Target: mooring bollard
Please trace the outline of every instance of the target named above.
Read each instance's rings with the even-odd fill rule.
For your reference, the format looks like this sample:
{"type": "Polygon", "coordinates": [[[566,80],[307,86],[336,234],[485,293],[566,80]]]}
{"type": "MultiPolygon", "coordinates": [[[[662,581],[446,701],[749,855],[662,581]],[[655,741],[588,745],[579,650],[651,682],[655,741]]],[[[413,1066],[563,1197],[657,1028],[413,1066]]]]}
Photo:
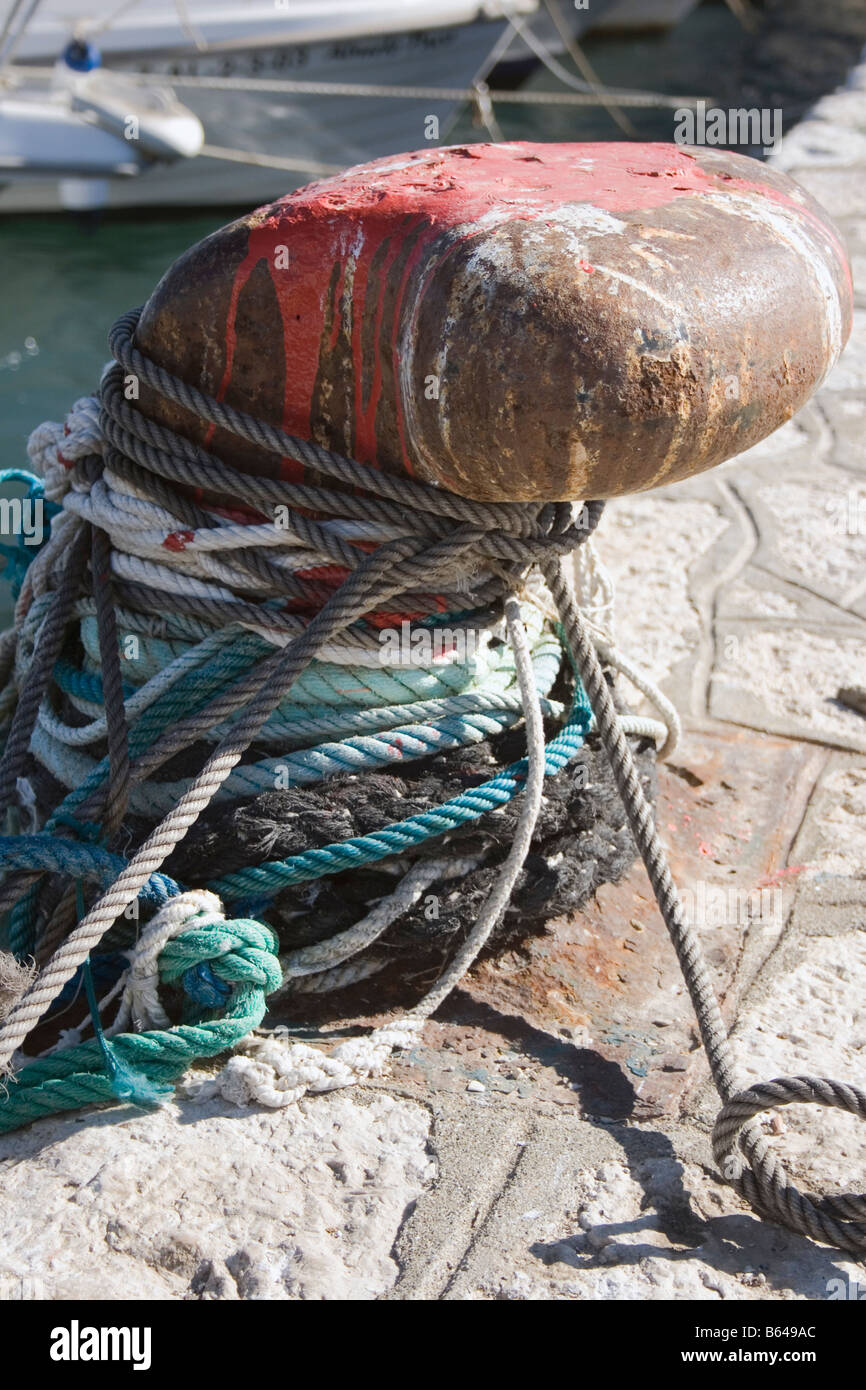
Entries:
{"type": "MultiPolygon", "coordinates": [[[[697,473],[753,445],[792,416],[835,363],[850,332],[853,293],[844,249],[829,217],[793,180],[742,155],[653,144],[520,144],[424,151],[367,165],[297,191],[211,235],[175,262],[146,304],[135,338],[142,351],[190,384],[285,430],[369,464],[429,481],[469,498],[493,502],[619,496],[697,473]]],[[[206,426],[145,396],[141,406],[201,442],[206,426]]],[[[208,436],[219,456],[256,471],[262,459],[218,431],[208,436]]]]}

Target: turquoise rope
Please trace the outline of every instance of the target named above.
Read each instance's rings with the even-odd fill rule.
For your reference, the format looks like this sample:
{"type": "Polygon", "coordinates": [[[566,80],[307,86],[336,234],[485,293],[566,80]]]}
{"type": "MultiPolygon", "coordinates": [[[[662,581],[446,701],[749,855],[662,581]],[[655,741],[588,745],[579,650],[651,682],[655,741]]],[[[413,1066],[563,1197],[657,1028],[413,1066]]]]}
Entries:
{"type": "MultiPolygon", "coordinates": [[[[59,661],[54,668],[54,679],[59,688],[65,693],[101,705],[104,700],[103,684],[101,678],[98,674],[78,669],[66,661],[59,661]]],[[[129,699],[135,691],[136,687],[125,682],[123,688],[124,698],[129,699]]]]}
{"type": "MultiPolygon", "coordinates": [[[[434,810],[392,824],[379,831],[305,852],[285,860],[271,861],[230,874],[209,884],[210,889],[228,900],[266,898],[291,885],[376,862],[419,845],[430,839],[470,823],[490,810],[507,803],[523,786],[528,766],[527,759],[521,759],[478,787],[462,793],[434,810]]],[[[582,746],[592,721],[592,712],[582,686],[578,685],[569,721],[545,749],[545,776],[556,775],[582,746]]]]}
{"type": "MultiPolygon", "coordinates": [[[[43,832],[13,836],[0,836],[0,872],[11,869],[38,870],[64,874],[72,878],[94,879],[100,887],[107,888],[127,866],[127,859],[94,844],[85,844],[43,832]]],[[[175,881],[167,875],[155,871],[138,894],[141,900],[159,906],[181,891],[175,881]]]]}
{"type": "MultiPolygon", "coordinates": [[[[340,741],[321,743],[312,748],[290,751],[252,763],[241,764],[229,776],[213,798],[215,804],[280,787],[310,785],[344,772],[377,770],[492,737],[517,722],[521,710],[513,703],[512,707],[444,717],[422,723],[405,724],[374,734],[346,735],[340,741]]],[[[66,745],[42,728],[33,735],[32,751],[60,782],[71,788],[89,787],[99,765],[88,755],[66,745]]],[[[184,792],[184,783],[151,781],[132,790],[131,808],[145,813],[166,814],[184,792]]],[[[532,657],[536,686],[541,695],[552,687],[560,666],[559,645],[549,636],[538,641],[532,657]]],[[[199,667],[196,685],[200,689],[206,667],[199,667]]]]}
{"type": "MultiPolygon", "coordinates": [[[[211,882],[208,887],[228,900],[269,898],[285,887],[381,860],[477,820],[488,811],[509,802],[522,788],[527,768],[527,759],[521,759],[478,787],[462,793],[434,810],[386,826],[382,830],[304,852],[283,861],[270,861],[211,882]]],[[[83,845],[43,832],[36,835],[0,837],[0,869],[30,867],[96,879],[107,886],[126,865],[126,860],[94,845],[83,845]]],[[[592,712],[582,687],[578,684],[568,723],[545,748],[545,776],[558,773],[582,746],[592,720],[592,712]]],[[[164,901],[183,889],[167,875],[154,873],[139,895],[145,901],[164,901]]]]}
{"type": "MultiPolygon", "coordinates": [[[[209,1010],[197,1010],[198,1016],[171,1029],[122,1034],[110,1039],[110,1046],[123,1075],[133,1072],[138,1080],[140,1096],[146,1086],[148,1103],[158,1098],[194,1061],[226,1052],[263,1021],[267,998],[283,981],[277,957],[278,939],[268,927],[245,918],[198,928],[193,917],[188,930],[165,944],[159,962],[160,976],[167,985],[181,983],[194,1000],[195,967],[205,963],[218,981],[231,987],[224,1013],[218,1018],[208,1018],[209,1010]]],[[[9,1132],[33,1120],[89,1104],[117,1101],[116,1077],[106,1073],[104,1054],[98,1039],[52,1053],[26,1066],[9,1081],[5,1093],[0,1092],[0,1133],[9,1132]]]]}

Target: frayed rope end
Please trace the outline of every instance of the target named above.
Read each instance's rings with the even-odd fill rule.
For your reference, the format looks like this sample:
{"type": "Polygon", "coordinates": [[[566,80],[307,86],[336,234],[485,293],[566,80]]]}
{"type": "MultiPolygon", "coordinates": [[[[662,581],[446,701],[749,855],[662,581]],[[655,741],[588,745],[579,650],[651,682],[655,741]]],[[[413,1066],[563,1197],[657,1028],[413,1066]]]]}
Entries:
{"type": "Polygon", "coordinates": [[[7,952],[0,951],[0,1022],[7,1018],[29,989],[36,975],[36,963],[21,963],[14,956],[7,952]]]}
{"type": "MultiPolygon", "coordinates": [[[[9,952],[0,951],[0,1025],[8,1017],[30,988],[37,974],[35,962],[21,963],[9,952]]],[[[8,1081],[13,1080],[21,1057],[19,1053],[13,1053],[11,1057],[0,1062],[0,1100],[7,1094],[8,1081]]]]}

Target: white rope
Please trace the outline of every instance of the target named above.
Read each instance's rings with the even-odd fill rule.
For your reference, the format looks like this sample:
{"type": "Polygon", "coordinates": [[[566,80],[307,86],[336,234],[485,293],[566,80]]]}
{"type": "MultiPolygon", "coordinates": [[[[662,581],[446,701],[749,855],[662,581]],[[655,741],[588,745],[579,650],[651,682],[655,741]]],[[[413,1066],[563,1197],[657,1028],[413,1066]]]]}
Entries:
{"type": "Polygon", "coordinates": [[[90,454],[101,454],[103,446],[99,422],[100,405],[97,396],[82,397],[74,403],[64,422],[44,422],[29,434],[27,452],[35,472],[45,480],[44,496],[50,500],[60,502],[69,488],[69,464],[90,454]]]}
{"type": "Polygon", "coordinates": [[[159,909],[142,933],[134,949],[117,1015],[110,1028],[106,1029],[106,1037],[125,1032],[170,1028],[172,1023],[159,1000],[158,989],[159,981],[158,962],[165,943],[193,927],[203,927],[221,923],[226,920],[219,897],[206,890],[191,890],[172,898],[159,909]]]}
{"type": "Polygon", "coordinates": [[[35,979],[36,973],[36,965],[20,963],[13,955],[4,951],[0,951],[0,1019],[5,1018],[25,994],[35,979]]]}
{"type": "Polygon", "coordinates": [[[410,869],[393,893],[378,901],[374,908],[356,925],[329,939],[296,950],[280,959],[285,982],[278,994],[294,986],[297,978],[328,971],[360,952],[377,940],[390,925],[417,904],[425,890],[436,881],[465,876],[478,867],[478,857],[463,857],[454,859],[421,860],[410,869]]]}
{"type": "Polygon", "coordinates": [[[291,1039],[288,1030],[278,1029],[266,1036],[252,1035],[241,1042],[218,1076],[204,1081],[188,1081],[183,1091],[191,1098],[201,1102],[217,1097],[239,1106],[262,1105],[271,1108],[285,1108],[309,1093],[320,1093],[347,1087],[381,1074],[386,1069],[394,1049],[409,1050],[417,1044],[425,1021],[421,1018],[401,1017],[366,1036],[341,1042],[330,1054],[291,1039]]]}
{"type": "Polygon", "coordinates": [[[376,955],[371,953],[358,958],[354,958],[321,973],[295,979],[293,983],[293,993],[315,993],[320,994],[332,992],[351,986],[368,979],[385,968],[392,958],[383,953],[376,955]]]}
{"type": "MultiPolygon", "coordinates": [[[[213,525],[192,530],[163,506],[144,496],[134,483],[119,477],[109,465],[98,480],[71,479],[69,463],[102,449],[96,396],[77,401],[64,424],[48,422],[32,432],[28,446],[31,461],[65,511],[52,525],[52,535],[29,568],[15,616],[19,625],[35,596],[49,589],[54,567],[71,540],[73,527],[85,520],[107,531],[112,544],[111,570],[121,579],[181,597],[242,605],[261,590],[272,588],[272,581],[237,565],[230,552],[262,547],[274,553],[271,563],[288,573],[333,564],[333,557],[276,522],[240,522],[203,507],[213,525]]],[[[337,665],[365,666],[374,669],[391,664],[393,647],[383,646],[374,632],[347,632],[322,648],[317,659],[337,665]]],[[[384,542],[397,536],[400,528],[391,523],[337,517],[316,522],[321,532],[345,543],[384,542]]],[[[285,646],[305,630],[306,621],[280,609],[280,626],[268,623],[268,603],[258,603],[255,618],[248,611],[238,615],[238,623],[277,647],[285,646]]],[[[437,667],[460,663],[457,654],[444,652],[434,661],[437,667]]],[[[479,585],[491,577],[485,570],[473,576],[479,585]]],[[[482,633],[480,646],[490,639],[482,633]]]]}

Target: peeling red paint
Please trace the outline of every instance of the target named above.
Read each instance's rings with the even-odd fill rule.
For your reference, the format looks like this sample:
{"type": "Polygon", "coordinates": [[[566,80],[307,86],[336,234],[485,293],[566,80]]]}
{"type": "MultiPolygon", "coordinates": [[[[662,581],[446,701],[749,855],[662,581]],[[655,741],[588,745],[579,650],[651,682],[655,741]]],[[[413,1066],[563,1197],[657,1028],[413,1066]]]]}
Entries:
{"type": "MultiPolygon", "coordinates": [[[[315,439],[368,464],[433,480],[463,495],[492,500],[616,495],[695,472],[756,441],[799,407],[830,362],[821,319],[828,311],[801,287],[810,250],[840,289],[841,338],[847,336],[851,313],[840,287],[850,279],[845,253],[827,217],[784,176],[735,154],[625,143],[619,144],[509,144],[426,150],[374,162],[294,192],[211,237],[207,271],[220,273],[213,247],[222,237],[231,290],[207,336],[207,363],[196,375],[219,398],[247,408],[251,387],[267,398],[265,417],[292,434],[315,439]],[[765,322],[780,305],[803,305],[800,317],[765,331],[766,343],[745,342],[731,311],[722,326],[695,284],[720,236],[722,261],[742,235],[764,288],[755,298],[754,321],[765,322]],[[505,258],[503,281],[518,283],[527,330],[513,342],[520,395],[512,402],[511,363],[493,342],[472,351],[491,319],[485,299],[471,296],[486,280],[472,258],[489,246],[505,258]],[[671,244],[674,273],[663,285],[630,259],[629,239],[645,225],[671,244]],[[443,411],[423,399],[423,371],[447,357],[449,404],[443,411]],[[762,210],[763,201],[797,217],[800,258],[762,210]],[[238,369],[238,334],[260,334],[265,322],[274,347],[252,363],[249,342],[238,369]],[[615,222],[603,249],[581,257],[579,245],[614,216],[626,222],[619,241],[615,222]],[[534,241],[521,240],[526,222],[541,226],[543,275],[532,264],[534,241]],[[796,361],[780,381],[778,343],[796,343],[796,361]],[[743,376],[743,396],[717,400],[718,382],[743,376]],[[550,275],[562,282],[556,315],[546,302],[550,275]],[[591,382],[576,401],[566,376],[591,382]],[[527,460],[527,479],[516,478],[511,455],[527,460]],[[582,312],[589,316],[569,340],[568,323],[582,312]],[[416,369],[410,389],[402,378],[406,357],[416,369]],[[656,347],[636,346],[635,322],[656,347]],[[624,448],[617,422],[629,421],[628,450],[624,448]],[[553,461],[536,459],[539,439],[553,461]],[[467,425],[470,398],[481,406],[467,425]],[[577,277],[583,304],[572,302],[577,277]],[[738,228],[739,198],[746,215],[738,228]]],[[[301,463],[286,457],[275,476],[303,481],[301,463]]],[[[508,303],[498,337],[509,338],[517,310],[508,303]]],[[[146,345],[156,291],[138,328],[146,345]]],[[[193,343],[176,342],[175,359],[192,356],[193,343]]],[[[199,297],[207,315],[207,287],[202,276],[199,297]]],[[[753,295],[751,281],[737,293],[753,295]]]]}
{"type": "Polygon", "coordinates": [[[187,544],[194,540],[195,536],[194,532],[190,530],[181,530],[168,534],[162,542],[163,547],[172,552],[180,552],[185,550],[187,544]]]}
{"type": "MultiPolygon", "coordinates": [[[[683,194],[707,192],[716,181],[689,155],[671,168],[669,145],[591,145],[483,146],[471,150],[472,166],[462,164],[469,151],[460,148],[412,153],[404,161],[386,159],[352,169],[332,180],[314,183],[277,201],[260,224],[251,228],[248,252],[235,275],[225,333],[225,369],[216,395],[222,401],[231,382],[236,348],[236,319],[241,294],[257,264],[266,263],[281,312],[286,371],[281,425],[287,432],[308,435],[312,428],[310,412],[319,365],[332,271],[340,267],[329,344],[334,347],[340,327],[340,300],[346,285],[346,249],[353,223],[363,230],[363,247],[357,261],[351,293],[352,354],[358,383],[362,372],[362,326],[368,311],[374,316],[374,356],[372,388],[366,405],[356,389],[354,457],[371,464],[377,461],[375,415],[383,383],[380,353],[387,275],[404,241],[421,227],[423,231],[403,269],[391,324],[385,328],[392,344],[394,372],[399,372],[397,329],[408,278],[445,230],[465,225],[469,237],[484,214],[503,201],[514,200],[513,220],[539,220],[552,204],[584,201],[611,213],[656,208],[683,194]],[[366,305],[371,260],[384,242],[387,248],[379,293],[374,308],[366,305]],[[286,269],[276,269],[278,248],[285,248],[286,269]],[[479,179],[476,161],[484,165],[484,177],[479,179]]],[[[414,471],[398,396],[397,421],[403,465],[410,476],[414,471]]],[[[288,480],[301,480],[303,468],[288,458],[283,473],[288,480]]],[[[727,179],[726,184],[751,192],[763,186],[745,179],[727,179]]],[[[434,268],[456,248],[450,241],[434,268]]],[[[594,267],[580,259],[580,269],[593,274],[594,267]]]]}

